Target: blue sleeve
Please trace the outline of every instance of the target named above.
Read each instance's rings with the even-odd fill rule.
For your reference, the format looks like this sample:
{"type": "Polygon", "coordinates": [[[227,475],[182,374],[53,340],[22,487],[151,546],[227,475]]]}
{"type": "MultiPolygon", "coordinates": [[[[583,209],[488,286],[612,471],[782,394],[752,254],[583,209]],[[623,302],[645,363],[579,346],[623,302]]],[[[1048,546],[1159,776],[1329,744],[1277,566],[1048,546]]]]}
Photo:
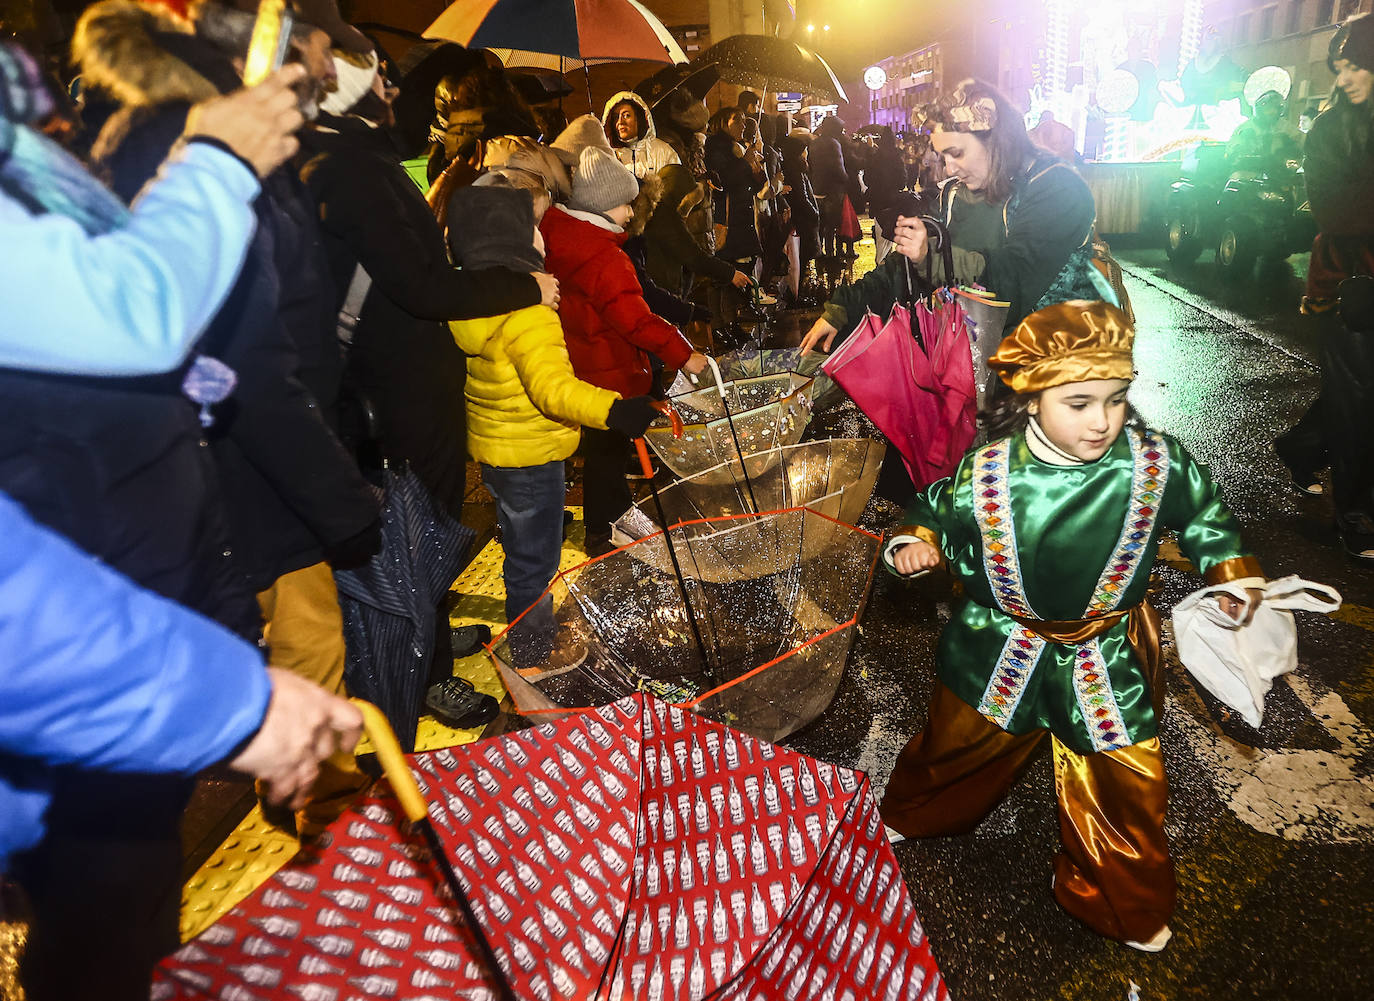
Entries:
{"type": "Polygon", "coordinates": [[[270,696],[270,683],[258,650],[207,619],[140,588],[33,521],[10,499],[0,494],[0,757],[9,755],[48,765],[66,764],[109,770],[193,773],[227,756],[260,727],[270,696]]]}
{"type": "Polygon", "coordinates": [[[168,371],[178,365],[231,290],[256,223],[251,204],[259,190],[258,180],[238,158],[206,142],[188,142],[168,160],[157,179],[136,199],[127,225],[94,238],[61,214],[32,215],[18,202],[0,195],[0,299],[5,305],[5,322],[0,325],[0,366],[75,374],[117,376],[168,371]]]}

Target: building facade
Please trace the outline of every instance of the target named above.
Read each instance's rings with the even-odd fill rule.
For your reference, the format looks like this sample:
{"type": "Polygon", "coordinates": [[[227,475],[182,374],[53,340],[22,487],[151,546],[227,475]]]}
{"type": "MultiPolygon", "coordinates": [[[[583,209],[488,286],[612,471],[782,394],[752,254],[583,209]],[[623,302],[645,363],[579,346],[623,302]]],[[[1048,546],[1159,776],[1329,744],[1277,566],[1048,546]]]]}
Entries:
{"type": "Polygon", "coordinates": [[[874,64],[886,76],[883,84],[875,89],[870,87],[866,80],[860,93],[868,93],[869,122],[876,125],[888,125],[895,132],[911,131],[914,123],[913,115],[920,107],[936,100],[942,91],[944,74],[941,44],[937,42],[901,55],[883,59],[874,64]]]}
{"type": "Polygon", "coordinates": [[[1356,13],[1374,10],[1374,0],[1284,0],[1261,2],[1250,0],[1211,0],[1204,5],[1206,23],[1215,29],[1222,44],[1236,63],[1249,70],[1271,65],[1287,70],[1293,81],[1289,99],[1290,109],[1313,110],[1329,93],[1334,80],[1326,62],[1328,45],[1340,22],[1356,13]]]}

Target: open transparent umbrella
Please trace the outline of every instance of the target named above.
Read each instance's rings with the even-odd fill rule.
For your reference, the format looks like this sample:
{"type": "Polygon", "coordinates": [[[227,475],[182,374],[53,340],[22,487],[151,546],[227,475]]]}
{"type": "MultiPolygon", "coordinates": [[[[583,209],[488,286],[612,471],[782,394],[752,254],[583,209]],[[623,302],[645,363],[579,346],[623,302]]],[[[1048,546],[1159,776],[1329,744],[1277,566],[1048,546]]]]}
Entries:
{"type": "MultiPolygon", "coordinates": [[[[506,736],[408,759],[427,799],[429,821],[514,996],[526,1001],[726,1001],[815,1001],[856,998],[945,1001],[946,989],[882,825],[867,776],[762,741],[649,698],[637,697],[506,736]]],[[[436,882],[430,845],[403,829],[402,818],[415,814],[383,786],[332,826],[314,851],[304,851],[216,924],[159,966],[151,998],[245,1001],[346,1001],[350,999],[491,998],[495,981],[445,885],[436,882]]]]}
{"type": "Polygon", "coordinates": [[[813,412],[818,413],[842,402],[846,395],[821,368],[826,356],[818,352],[802,353],[800,347],[780,348],[764,348],[758,345],[745,345],[716,357],[724,379],[731,380],[756,376],[791,373],[815,379],[810,394],[813,412]]]}
{"type": "Polygon", "coordinates": [[[448,39],[469,48],[490,48],[505,65],[565,71],[608,62],[639,60],[667,63],[686,63],[687,57],[666,27],[639,0],[456,0],[424,31],[425,38],[448,39]]]}
{"type": "MultiPolygon", "coordinates": [[[[612,526],[613,542],[622,546],[660,530],[659,507],[669,524],[682,524],[690,536],[716,531],[714,516],[761,513],[792,507],[807,507],[843,522],[857,524],[877,480],[885,445],[869,439],[832,438],[790,445],[732,460],[661,488],[653,506],[642,502],[628,509],[612,526]]],[[[653,551],[649,548],[631,551],[641,556],[653,551]]]]}
{"type": "Polygon", "coordinates": [[[709,359],[715,378],[715,384],[701,388],[692,387],[680,374],[669,399],[681,422],[664,417],[656,420],[643,437],[674,474],[680,477],[698,475],[742,455],[769,451],[780,445],[793,444],[800,439],[810,419],[813,379],[790,371],[726,380],[714,359],[709,359]]]}
{"type": "Polygon", "coordinates": [[[519,713],[536,718],[603,704],[643,690],[766,739],[779,740],[817,717],[834,697],[877,562],[880,537],[807,508],[792,508],[761,515],[738,515],[676,525],[557,575],[544,597],[492,642],[491,653],[519,713]]]}

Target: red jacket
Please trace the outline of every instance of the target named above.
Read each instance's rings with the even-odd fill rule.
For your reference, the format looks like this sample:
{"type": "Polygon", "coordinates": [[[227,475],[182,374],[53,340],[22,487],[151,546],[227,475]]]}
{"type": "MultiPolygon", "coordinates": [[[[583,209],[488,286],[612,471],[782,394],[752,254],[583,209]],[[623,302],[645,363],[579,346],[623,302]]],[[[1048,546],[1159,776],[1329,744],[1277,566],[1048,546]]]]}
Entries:
{"type": "Polygon", "coordinates": [[[681,367],[688,359],[693,349],[676,327],[649,311],[631,261],[621,249],[626,233],[607,230],[555,206],[546,213],[540,226],[546,245],[545,268],[560,281],[560,318],[575,374],[584,381],[619,393],[626,398],[648,393],[652,382],[647,352],[657,355],[669,369],[681,367]]]}

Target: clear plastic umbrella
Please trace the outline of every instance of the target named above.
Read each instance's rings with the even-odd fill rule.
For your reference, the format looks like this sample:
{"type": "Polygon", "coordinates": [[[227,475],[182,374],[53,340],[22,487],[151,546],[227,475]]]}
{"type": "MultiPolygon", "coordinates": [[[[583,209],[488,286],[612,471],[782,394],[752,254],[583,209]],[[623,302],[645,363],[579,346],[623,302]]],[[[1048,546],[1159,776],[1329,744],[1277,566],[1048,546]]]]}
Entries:
{"type": "Polygon", "coordinates": [[[519,713],[544,719],[645,691],[768,740],[779,740],[817,717],[833,699],[876,566],[880,537],[807,508],[790,508],[766,514],[717,517],[671,527],[671,552],[661,531],[559,574],[541,599],[491,643],[491,653],[519,713]],[[681,574],[671,564],[675,553],[681,574]]]}
{"type": "Polygon", "coordinates": [[[657,509],[660,505],[669,524],[683,523],[694,538],[693,526],[714,532],[715,516],[770,512],[791,507],[807,507],[843,522],[857,523],[872,493],[885,450],[884,444],[870,439],[833,438],[795,444],[747,456],[742,462],[738,457],[659,489],[658,505],[639,503],[627,510],[612,526],[613,542],[622,546],[661,530],[657,509]]]}
{"type": "Polygon", "coordinates": [[[802,353],[800,347],[782,348],[769,348],[747,345],[718,356],[717,361],[725,380],[731,380],[766,375],[793,373],[814,379],[814,385],[810,393],[813,413],[819,413],[843,402],[847,394],[820,368],[826,356],[818,352],[802,353]]]}
{"type": "Polygon", "coordinates": [[[690,477],[722,465],[737,456],[763,452],[800,441],[812,413],[811,395],[814,379],[788,371],[726,381],[714,359],[708,359],[715,375],[715,385],[704,388],[693,387],[680,375],[669,401],[681,417],[681,434],[667,417],[658,419],[643,436],[661,460],[679,477],[690,477]]]}

